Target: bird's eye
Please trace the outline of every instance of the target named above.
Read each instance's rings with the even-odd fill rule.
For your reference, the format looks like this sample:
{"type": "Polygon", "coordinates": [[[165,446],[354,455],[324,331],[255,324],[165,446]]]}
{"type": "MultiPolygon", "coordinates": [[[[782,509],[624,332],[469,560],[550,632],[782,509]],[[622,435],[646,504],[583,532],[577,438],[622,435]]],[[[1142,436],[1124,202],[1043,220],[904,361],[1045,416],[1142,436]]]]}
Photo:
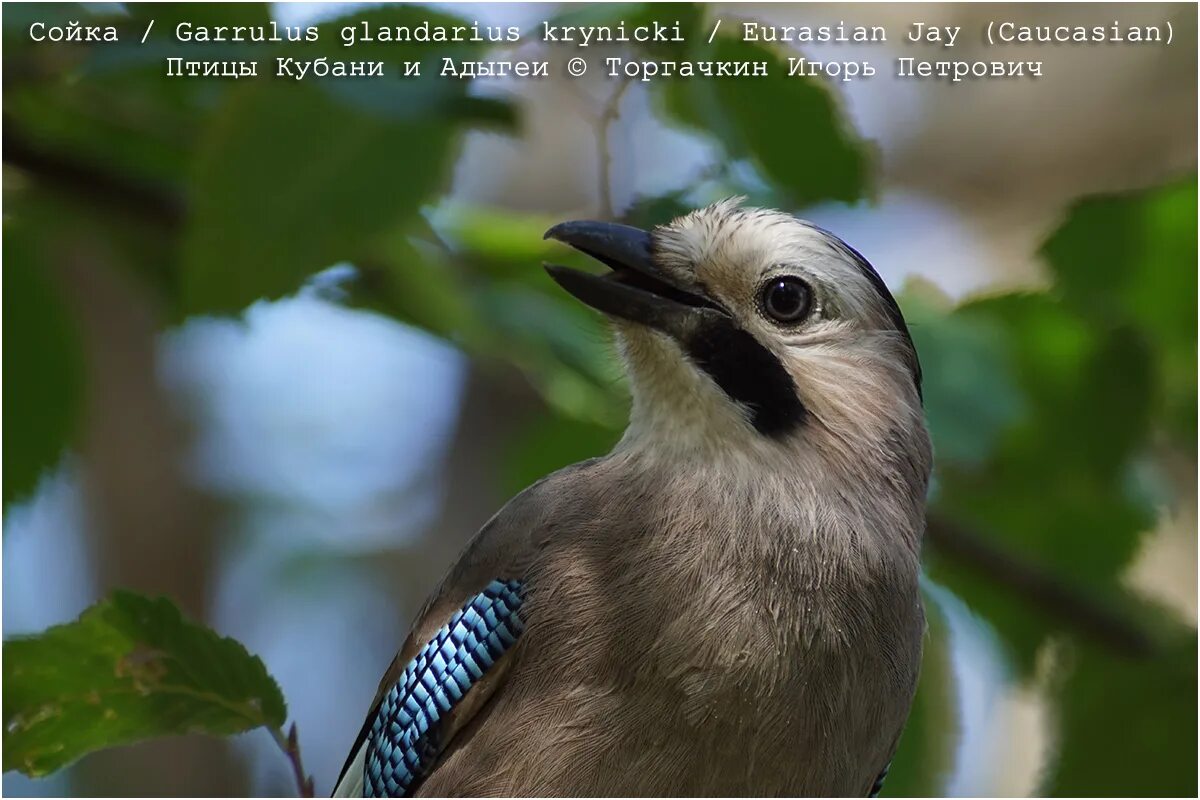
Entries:
{"type": "Polygon", "coordinates": [[[809,313],[812,307],[812,292],[807,283],[795,276],[781,276],[771,279],[762,289],[760,299],[762,309],[770,317],[780,323],[793,323],[803,320],[809,313]]]}

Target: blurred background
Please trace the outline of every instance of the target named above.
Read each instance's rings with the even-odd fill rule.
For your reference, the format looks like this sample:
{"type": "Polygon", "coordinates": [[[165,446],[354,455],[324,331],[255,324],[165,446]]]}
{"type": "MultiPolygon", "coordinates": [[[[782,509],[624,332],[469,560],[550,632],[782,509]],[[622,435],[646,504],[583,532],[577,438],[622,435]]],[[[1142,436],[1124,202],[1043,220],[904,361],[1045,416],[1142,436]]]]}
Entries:
{"type": "MultiPolygon", "coordinates": [[[[68,620],[116,586],[162,595],[262,656],[284,689],[318,793],[329,792],[383,672],[418,606],[469,536],[511,495],[550,470],[608,450],[626,421],[627,394],[602,321],[550,285],[539,262],[572,259],[540,238],[555,220],[604,216],[648,226],[731,193],[796,212],[839,234],[869,258],[900,298],[922,357],[936,460],[924,578],[931,623],[920,692],[884,795],[1187,795],[1197,793],[1196,280],[1196,6],[1167,4],[445,5],[3,5],[4,443],[3,631],[6,638],[68,620]],[[794,46],[811,59],[872,60],[878,75],[852,83],[784,77],[789,47],[705,38],[714,20],[886,26],[887,44],[794,46]],[[1041,25],[1173,25],[1173,43],[986,47],[980,32],[989,19],[1041,25]],[[519,45],[340,44],[340,27],[358,22],[517,25],[526,33],[519,45]],[[572,49],[538,42],[541,21],[600,23],[680,20],[688,43],[572,49]],[[604,57],[770,60],[772,78],[627,81],[605,76],[604,57]],[[1042,78],[951,82],[893,78],[895,58],[1043,60],[1042,78]],[[303,44],[176,43],[175,23],[262,25],[320,25],[321,41],[303,44]],[[297,80],[271,77],[274,56],[389,61],[387,78],[297,80]],[[547,78],[438,78],[442,58],[551,60],[547,78]],[[166,58],[258,60],[259,79],[165,78],[166,58]],[[30,22],[117,25],[120,43],[30,42],[30,22]],[[965,26],[954,49],[910,45],[902,39],[912,22],[965,26]],[[580,55],[591,65],[586,78],[566,78],[565,59],[580,55]],[[423,60],[422,78],[398,78],[402,60],[423,60]]],[[[98,753],[43,781],[4,774],[5,795],[285,795],[293,789],[286,762],[261,730],[228,741],[188,736],[98,753]]]]}

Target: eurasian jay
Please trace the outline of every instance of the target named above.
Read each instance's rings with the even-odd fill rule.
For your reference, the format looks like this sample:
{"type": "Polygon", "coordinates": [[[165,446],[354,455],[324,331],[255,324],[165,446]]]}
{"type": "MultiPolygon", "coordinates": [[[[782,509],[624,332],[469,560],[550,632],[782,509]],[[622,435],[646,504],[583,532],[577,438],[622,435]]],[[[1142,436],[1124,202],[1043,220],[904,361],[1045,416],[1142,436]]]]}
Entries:
{"type": "Polygon", "coordinates": [[[648,232],[618,224],[582,221],[559,224],[545,234],[599,260],[611,270],[603,276],[547,265],[551,277],[575,298],[610,317],[630,380],[632,404],[628,429],[610,454],[556,471],[516,496],[479,531],[426,603],[386,674],[334,792],[339,796],[476,795],[865,795],[878,791],[909,711],[918,675],[925,626],[917,575],[932,450],[923,417],[919,360],[898,304],[868,261],[836,236],[786,214],[723,201],[648,232]]]}

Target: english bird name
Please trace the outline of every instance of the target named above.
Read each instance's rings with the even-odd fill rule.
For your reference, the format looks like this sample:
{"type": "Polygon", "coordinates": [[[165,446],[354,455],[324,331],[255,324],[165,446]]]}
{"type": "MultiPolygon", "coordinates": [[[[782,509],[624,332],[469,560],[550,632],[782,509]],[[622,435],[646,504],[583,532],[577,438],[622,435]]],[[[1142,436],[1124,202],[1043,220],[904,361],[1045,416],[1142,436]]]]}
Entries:
{"type": "MultiPolygon", "coordinates": [[[[772,25],[759,22],[743,22],[741,28],[742,41],[750,42],[827,43],[880,43],[888,41],[886,29],[881,26],[848,25],[842,20],[836,24],[812,26],[772,25]]],[[[943,26],[929,25],[923,22],[913,22],[904,37],[911,42],[942,44],[947,47],[953,46],[961,30],[961,26],[943,26]]]]}
{"type": "MultiPolygon", "coordinates": [[[[1010,20],[993,20],[984,26],[986,44],[1083,44],[1109,42],[1114,43],[1170,43],[1174,35],[1169,21],[1164,25],[1132,25],[1115,21],[1102,25],[1028,25],[1010,20]]],[[[883,43],[888,41],[887,30],[881,26],[848,25],[844,22],[817,26],[771,25],[759,22],[743,22],[740,31],[742,40],[749,42],[822,43],[883,43]]],[[[907,28],[902,39],[909,44],[940,45],[948,48],[955,46],[963,31],[962,26],[934,25],[915,20],[907,28]]]]}

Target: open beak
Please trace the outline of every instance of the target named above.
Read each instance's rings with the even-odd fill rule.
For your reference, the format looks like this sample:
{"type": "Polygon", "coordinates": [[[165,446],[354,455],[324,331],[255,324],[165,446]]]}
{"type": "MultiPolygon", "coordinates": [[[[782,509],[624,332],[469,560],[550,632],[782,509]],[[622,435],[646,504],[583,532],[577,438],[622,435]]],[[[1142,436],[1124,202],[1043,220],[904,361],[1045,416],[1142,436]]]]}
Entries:
{"type": "Polygon", "coordinates": [[[596,221],[572,221],[559,224],[547,231],[544,238],[563,242],[607,265],[612,271],[605,275],[595,275],[563,266],[545,264],[546,270],[557,283],[582,302],[608,315],[642,324],[681,339],[687,338],[705,319],[728,316],[717,304],[692,290],[685,288],[655,265],[652,258],[651,233],[630,226],[596,221]]]}

